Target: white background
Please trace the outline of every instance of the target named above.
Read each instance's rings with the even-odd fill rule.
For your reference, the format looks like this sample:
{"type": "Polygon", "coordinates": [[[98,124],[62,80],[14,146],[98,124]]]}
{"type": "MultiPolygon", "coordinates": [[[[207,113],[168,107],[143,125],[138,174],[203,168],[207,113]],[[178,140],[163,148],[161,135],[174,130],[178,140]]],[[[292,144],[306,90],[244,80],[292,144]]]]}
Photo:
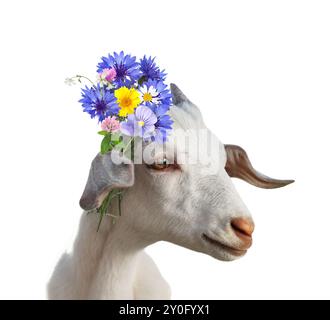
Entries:
{"type": "Polygon", "coordinates": [[[79,87],[66,87],[63,81],[65,77],[81,73],[93,76],[100,57],[115,50],[121,50],[141,57],[144,53],[157,56],[159,64],[168,71],[168,82],[174,82],[201,108],[206,122],[223,142],[242,145],[248,152],[256,168],[274,177],[295,179],[296,183],[283,189],[271,190],[258,189],[237,180],[235,184],[254,217],[256,228],[253,247],[243,259],[228,263],[166,243],[159,243],[147,249],[172,287],[173,298],[181,299],[274,298],[330,298],[330,252],[329,168],[330,48],[330,1],[191,1],[34,1],[11,1],[0,3],[0,75],[1,105],[0,128],[1,150],[0,183],[0,298],[36,299],[45,297],[45,286],[61,253],[72,245],[81,213],[78,203],[92,159],[99,149],[100,137],[96,134],[97,124],[84,114],[77,101],[80,95],[79,87]]]}

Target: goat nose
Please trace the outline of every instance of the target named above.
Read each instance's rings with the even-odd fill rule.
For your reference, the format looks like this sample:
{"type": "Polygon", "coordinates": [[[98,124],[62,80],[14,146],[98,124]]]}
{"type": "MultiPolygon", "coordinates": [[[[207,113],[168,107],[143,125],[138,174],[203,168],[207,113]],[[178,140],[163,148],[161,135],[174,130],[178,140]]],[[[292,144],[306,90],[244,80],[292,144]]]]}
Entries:
{"type": "Polygon", "coordinates": [[[254,224],[250,219],[244,218],[235,218],[231,220],[231,226],[237,237],[241,240],[247,245],[250,245],[252,241],[252,234],[254,230],[254,224]]]}

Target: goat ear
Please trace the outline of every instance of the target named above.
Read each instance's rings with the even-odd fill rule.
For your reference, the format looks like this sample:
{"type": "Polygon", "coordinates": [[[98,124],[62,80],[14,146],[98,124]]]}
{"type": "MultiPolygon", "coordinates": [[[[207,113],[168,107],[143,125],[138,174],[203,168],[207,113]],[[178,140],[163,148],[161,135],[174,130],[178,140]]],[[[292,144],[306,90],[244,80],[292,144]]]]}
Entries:
{"type": "Polygon", "coordinates": [[[114,188],[126,188],[132,186],[134,183],[134,166],[132,162],[126,158],[122,157],[116,152],[112,152],[104,155],[98,154],[92,162],[87,182],[83,193],[80,200],[80,205],[83,210],[92,210],[98,208],[107,195],[110,190],[114,188]]]}

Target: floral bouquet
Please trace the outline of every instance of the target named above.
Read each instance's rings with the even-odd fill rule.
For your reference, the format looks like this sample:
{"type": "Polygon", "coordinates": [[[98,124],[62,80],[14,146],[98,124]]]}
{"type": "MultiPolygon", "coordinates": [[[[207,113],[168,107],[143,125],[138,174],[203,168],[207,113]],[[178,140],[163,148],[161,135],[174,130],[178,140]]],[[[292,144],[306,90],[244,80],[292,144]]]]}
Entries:
{"type": "MultiPolygon", "coordinates": [[[[97,133],[103,136],[99,153],[104,154],[116,149],[122,152],[134,145],[134,139],[139,138],[149,141],[164,143],[172,128],[172,121],[168,113],[172,103],[171,92],[165,83],[166,73],[157,66],[154,58],[145,56],[138,62],[135,57],[121,51],[101,58],[101,62],[97,65],[97,78],[95,82],[85,76],[81,75],[66,79],[66,83],[70,85],[86,80],[90,84],[82,89],[82,97],[79,101],[82,105],[83,111],[88,113],[91,118],[96,118],[100,124],[101,130],[97,133]],[[128,143],[123,143],[125,137],[129,137],[128,143]]],[[[97,210],[100,215],[99,227],[103,217],[108,211],[112,199],[118,198],[120,216],[121,212],[120,205],[122,197],[122,190],[115,189],[111,191],[97,210]]],[[[110,215],[114,218],[118,216],[110,215]]]]}

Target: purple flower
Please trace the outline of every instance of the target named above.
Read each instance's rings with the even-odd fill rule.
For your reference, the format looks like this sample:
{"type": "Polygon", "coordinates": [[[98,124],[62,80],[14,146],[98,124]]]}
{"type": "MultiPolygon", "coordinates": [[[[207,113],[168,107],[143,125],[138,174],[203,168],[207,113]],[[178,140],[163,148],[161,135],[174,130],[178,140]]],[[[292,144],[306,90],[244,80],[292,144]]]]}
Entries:
{"type": "Polygon", "coordinates": [[[120,87],[122,86],[126,86],[128,87],[132,85],[137,81],[138,81],[141,75],[141,71],[139,69],[139,64],[136,60],[136,57],[132,57],[131,55],[125,55],[122,50],[118,55],[115,51],[113,55],[109,55],[101,58],[102,62],[99,63],[97,67],[97,72],[102,73],[106,69],[114,69],[116,73],[116,76],[113,81],[114,84],[120,87]]]}
{"type": "Polygon", "coordinates": [[[135,114],[131,114],[127,116],[127,121],[121,123],[121,132],[126,135],[131,136],[138,136],[143,137],[147,135],[152,133],[155,129],[155,125],[157,121],[157,117],[148,107],[140,106],[136,109],[135,114]]]}

